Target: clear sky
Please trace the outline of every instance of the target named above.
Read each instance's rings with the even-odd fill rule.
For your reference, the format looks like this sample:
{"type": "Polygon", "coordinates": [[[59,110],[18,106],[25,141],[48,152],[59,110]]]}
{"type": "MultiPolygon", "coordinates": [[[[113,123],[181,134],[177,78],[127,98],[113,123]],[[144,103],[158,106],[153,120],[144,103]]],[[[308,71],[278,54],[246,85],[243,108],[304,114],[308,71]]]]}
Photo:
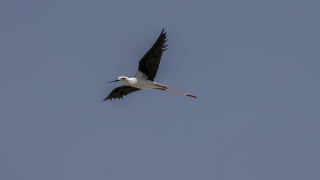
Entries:
{"type": "Polygon", "coordinates": [[[235,180],[320,180],[320,174],[320,32],[320,1],[275,0],[263,1],[250,0],[190,1],[105,1],[68,1],[64,0],[46,1],[36,0],[24,1],[0,0],[0,180],[7,180],[110,180],[136,179],[141,180],[235,180]],[[122,75],[131,77],[135,75],[140,58],[146,53],[163,29],[167,32],[169,47],[165,52],[155,81],[199,97],[195,99],[163,91],[146,90],[133,93],[120,100],[102,102],[112,89],[121,85],[120,83],[106,83],[122,75]]]}

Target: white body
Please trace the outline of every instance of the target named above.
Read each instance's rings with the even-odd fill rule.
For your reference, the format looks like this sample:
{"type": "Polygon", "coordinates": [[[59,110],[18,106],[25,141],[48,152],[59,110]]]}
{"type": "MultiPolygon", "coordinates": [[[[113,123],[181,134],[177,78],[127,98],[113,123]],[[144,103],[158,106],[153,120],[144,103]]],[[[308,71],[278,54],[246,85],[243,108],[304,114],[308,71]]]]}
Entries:
{"type": "Polygon", "coordinates": [[[187,96],[195,98],[197,97],[193,95],[183,92],[169,88],[165,85],[154,82],[149,80],[145,78],[146,76],[141,73],[142,74],[137,74],[136,77],[130,78],[124,76],[120,76],[117,81],[119,81],[125,84],[125,86],[129,86],[134,87],[140,89],[154,89],[163,90],[187,96]]]}
{"type": "Polygon", "coordinates": [[[134,78],[130,78],[123,76],[121,76],[117,79],[121,82],[128,86],[129,86],[141,89],[163,89],[167,88],[167,86],[162,84],[157,83],[146,79],[141,78],[137,78],[133,77],[134,78]]]}
{"type": "Polygon", "coordinates": [[[135,77],[131,78],[129,78],[125,76],[120,76],[117,80],[123,83],[127,86],[136,87],[134,88],[143,89],[154,89],[163,90],[179,94],[186,96],[197,98],[194,95],[183,92],[169,88],[165,85],[154,82],[150,80],[148,80],[148,77],[143,73],[139,71],[138,71],[135,77]]]}

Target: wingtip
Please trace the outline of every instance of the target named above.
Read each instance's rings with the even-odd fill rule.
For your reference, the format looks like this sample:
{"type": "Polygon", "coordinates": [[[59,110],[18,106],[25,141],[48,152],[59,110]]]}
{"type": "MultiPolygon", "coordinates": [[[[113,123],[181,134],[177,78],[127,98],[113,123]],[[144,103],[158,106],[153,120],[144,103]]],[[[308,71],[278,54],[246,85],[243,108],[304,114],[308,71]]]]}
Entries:
{"type": "Polygon", "coordinates": [[[161,32],[161,34],[166,35],[165,28],[163,28],[161,32]]]}

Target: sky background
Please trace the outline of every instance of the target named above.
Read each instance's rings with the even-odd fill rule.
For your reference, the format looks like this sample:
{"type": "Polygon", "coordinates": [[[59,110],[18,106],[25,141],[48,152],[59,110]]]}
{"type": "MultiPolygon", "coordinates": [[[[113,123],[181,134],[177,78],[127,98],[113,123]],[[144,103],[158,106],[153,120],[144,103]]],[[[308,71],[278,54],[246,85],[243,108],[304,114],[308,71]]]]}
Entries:
{"type": "Polygon", "coordinates": [[[320,174],[320,58],[320,1],[275,0],[263,1],[250,0],[186,1],[82,1],[0,0],[0,180],[7,180],[110,180],[138,179],[143,180],[211,180],[215,179],[228,180],[320,180],[320,174]],[[195,99],[163,91],[146,90],[133,93],[121,100],[101,102],[119,83],[106,83],[122,75],[132,77],[137,72],[138,62],[158,37],[163,27],[167,33],[169,47],[165,52],[155,81],[199,97],[195,99]]]}

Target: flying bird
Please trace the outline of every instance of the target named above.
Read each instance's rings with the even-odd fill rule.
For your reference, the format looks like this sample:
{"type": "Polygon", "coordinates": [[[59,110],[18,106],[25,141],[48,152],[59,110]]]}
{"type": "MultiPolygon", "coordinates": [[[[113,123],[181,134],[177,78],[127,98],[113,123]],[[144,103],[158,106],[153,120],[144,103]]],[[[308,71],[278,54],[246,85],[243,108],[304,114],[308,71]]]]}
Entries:
{"type": "Polygon", "coordinates": [[[170,88],[165,85],[155,82],[154,82],[159,66],[163,52],[167,49],[166,41],[167,41],[166,37],[166,33],[163,29],[160,35],[154,44],[146,54],[142,58],[139,62],[139,67],[137,72],[135,76],[131,78],[124,76],[120,76],[117,80],[111,81],[109,83],[118,81],[124,83],[124,85],[116,88],[104,99],[104,101],[110,99],[110,100],[115,99],[121,99],[125,96],[131,93],[139,90],[148,89],[153,89],[162,90],[179,94],[190,97],[197,98],[196,96],[183,92],[176,90],[170,88]]]}

